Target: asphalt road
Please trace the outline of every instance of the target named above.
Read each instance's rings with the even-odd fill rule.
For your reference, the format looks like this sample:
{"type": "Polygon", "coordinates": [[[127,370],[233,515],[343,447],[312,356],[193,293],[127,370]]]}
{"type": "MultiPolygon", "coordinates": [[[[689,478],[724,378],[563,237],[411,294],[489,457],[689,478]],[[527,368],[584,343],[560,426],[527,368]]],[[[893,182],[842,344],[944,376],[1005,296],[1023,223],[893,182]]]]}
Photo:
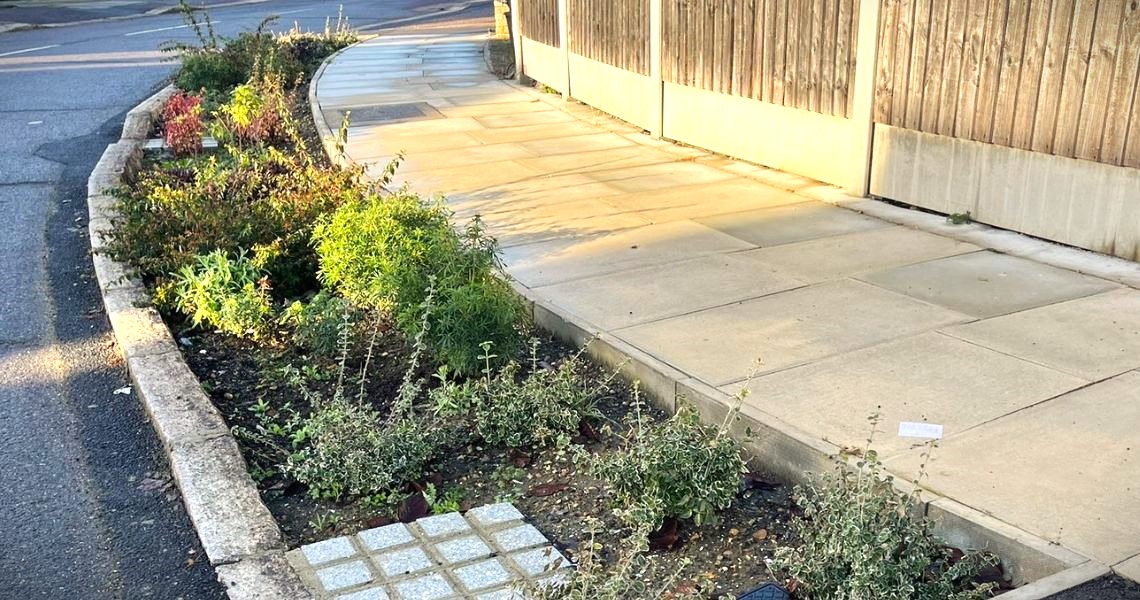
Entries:
{"type": "MultiPolygon", "coordinates": [[[[91,267],[86,226],[85,181],[107,144],[117,141],[125,112],[166,83],[174,68],[155,48],[161,41],[190,38],[178,15],[162,15],[0,34],[0,483],[0,598],[98,600],[108,598],[210,599],[223,597],[183,509],[155,435],[134,394],[115,392],[130,385],[105,318],[91,267]]],[[[431,14],[450,4],[432,0],[346,0],[342,1],[273,0],[214,9],[211,14],[223,36],[254,26],[268,13],[281,14],[283,27],[319,28],[342,5],[352,24],[375,31],[380,24],[431,14]]],[[[490,2],[481,2],[446,19],[490,14],[490,2]]]]}

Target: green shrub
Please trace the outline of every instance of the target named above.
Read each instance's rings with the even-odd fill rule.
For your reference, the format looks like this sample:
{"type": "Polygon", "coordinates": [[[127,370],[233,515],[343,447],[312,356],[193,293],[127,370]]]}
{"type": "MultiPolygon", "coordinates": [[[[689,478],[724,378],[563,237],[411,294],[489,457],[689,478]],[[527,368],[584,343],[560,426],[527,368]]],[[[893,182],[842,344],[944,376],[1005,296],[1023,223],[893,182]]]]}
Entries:
{"type": "Polygon", "coordinates": [[[248,248],[255,262],[265,270],[276,293],[289,298],[316,287],[317,258],[308,241],[317,217],[368,193],[357,172],[317,165],[304,156],[269,148],[246,151],[231,149],[221,154],[182,160],[142,172],[133,186],[113,190],[119,204],[112,231],[106,236],[109,255],[136,268],[144,277],[161,281],[193,261],[195,256],[219,249],[231,255],[248,248]]]}
{"type": "Polygon", "coordinates": [[[280,144],[287,141],[290,114],[295,100],[294,95],[286,93],[282,79],[274,74],[256,75],[249,81],[234,88],[229,101],[220,107],[216,114],[215,137],[221,140],[243,144],[280,144]]]}
{"type": "Polygon", "coordinates": [[[495,275],[502,273],[495,240],[486,234],[477,218],[459,235],[450,224],[451,214],[440,201],[426,202],[404,190],[393,195],[368,197],[365,201],[346,204],[317,226],[313,238],[320,260],[320,273],[325,283],[338,289],[346,298],[360,306],[391,310],[398,327],[411,337],[420,333],[419,310],[430,286],[436,287],[435,305],[426,334],[427,347],[456,373],[469,374],[479,369],[479,344],[489,341],[506,355],[517,351],[521,341],[518,326],[524,315],[520,301],[506,282],[495,275]]]}
{"type": "Polygon", "coordinates": [[[327,18],[323,32],[314,32],[302,31],[297,27],[278,38],[278,42],[287,53],[309,73],[313,73],[326,58],[341,49],[359,41],[358,37],[350,28],[347,19],[343,17],[343,12],[339,12],[335,22],[327,18]]]}
{"type": "Polygon", "coordinates": [[[348,328],[348,337],[353,339],[359,314],[345,300],[326,290],[322,290],[311,298],[308,302],[295,301],[283,310],[280,322],[292,329],[292,342],[319,358],[326,359],[336,358],[341,349],[342,334],[348,328]]]}
{"type": "Polygon", "coordinates": [[[174,301],[177,309],[190,317],[195,326],[206,323],[224,332],[239,336],[257,337],[261,332],[266,320],[272,312],[272,306],[263,276],[250,260],[242,254],[231,260],[224,251],[215,251],[198,257],[195,265],[183,267],[173,285],[174,301]]]}
{"type": "MultiPolygon", "coordinates": [[[[644,574],[651,567],[647,558],[649,529],[643,529],[626,538],[612,562],[606,560],[606,551],[596,540],[599,524],[592,521],[587,523],[589,539],[577,547],[575,568],[563,572],[566,579],[554,584],[551,579],[525,582],[515,587],[524,597],[533,600],[701,600],[708,597],[707,591],[682,582],[680,573],[690,564],[689,558],[673,561],[670,572],[663,577],[655,577],[652,582],[645,581],[644,574]]],[[[565,564],[552,564],[548,569],[554,571],[565,564]]]]}
{"type": "Polygon", "coordinates": [[[303,67],[289,52],[285,52],[274,35],[265,29],[277,20],[275,16],[262,21],[255,30],[240,33],[236,38],[225,38],[217,35],[208,13],[193,8],[184,0],[180,0],[180,9],[186,24],[197,37],[198,45],[176,42],[168,42],[162,45],[162,51],[176,53],[182,64],[175,78],[176,87],[191,92],[203,91],[209,94],[226,93],[250,79],[256,73],[274,73],[289,82],[298,81],[305,72],[303,67]],[[203,14],[201,20],[196,16],[199,11],[203,14]]]}
{"type": "Polygon", "coordinates": [[[583,419],[600,416],[595,404],[606,389],[605,381],[591,385],[583,371],[583,365],[579,356],[575,356],[553,369],[541,368],[532,360],[532,370],[527,376],[519,378],[517,363],[510,363],[495,377],[485,376],[483,380],[469,385],[473,390],[473,421],[475,433],[490,444],[516,448],[541,448],[556,442],[563,445],[578,432],[583,419]]]}
{"type": "Polygon", "coordinates": [[[440,453],[445,437],[440,427],[421,423],[418,419],[405,417],[386,419],[377,411],[361,402],[337,396],[318,407],[305,425],[309,446],[291,456],[284,470],[306,486],[314,497],[335,500],[350,496],[370,496],[395,491],[407,482],[421,479],[440,453]]]}
{"type": "Polygon", "coordinates": [[[719,428],[702,424],[697,410],[683,403],[675,415],[663,422],[650,426],[644,424],[641,402],[636,393],[630,431],[623,449],[607,454],[581,455],[590,474],[607,483],[619,516],[633,525],[657,528],[665,518],[692,519],[698,525],[716,520],[718,513],[731,505],[739,489],[742,473],[746,470],[739,443],[728,434],[728,425],[734,414],[719,428]]]}
{"type": "Polygon", "coordinates": [[[888,600],[962,600],[988,598],[990,585],[975,586],[971,580],[989,559],[975,553],[958,562],[951,561],[951,551],[933,537],[929,520],[912,517],[911,508],[918,498],[898,493],[872,450],[853,470],[840,460],[835,473],[820,483],[795,488],[795,501],[803,509],[803,516],[795,518],[791,524],[792,531],[802,540],[802,546],[778,548],[776,564],[799,584],[798,596],[815,600],[861,600],[869,598],[888,600]]]}

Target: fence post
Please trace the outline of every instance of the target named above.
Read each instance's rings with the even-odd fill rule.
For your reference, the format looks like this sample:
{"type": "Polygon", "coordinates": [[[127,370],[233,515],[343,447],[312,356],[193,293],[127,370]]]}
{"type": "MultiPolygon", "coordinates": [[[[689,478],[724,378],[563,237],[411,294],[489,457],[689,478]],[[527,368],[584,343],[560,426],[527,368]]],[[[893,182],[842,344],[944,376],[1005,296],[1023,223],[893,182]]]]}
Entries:
{"type": "Polygon", "coordinates": [[[660,139],[663,134],[663,124],[664,96],[662,67],[663,53],[663,0],[649,0],[650,36],[650,76],[652,88],[651,100],[652,104],[650,116],[650,133],[652,137],[660,139]]]}
{"type": "Polygon", "coordinates": [[[509,9],[509,13],[511,29],[510,34],[513,48],[515,64],[515,79],[521,82],[524,75],[524,69],[522,45],[521,16],[520,18],[521,5],[527,0],[510,0],[509,9]]]}
{"type": "Polygon", "coordinates": [[[853,157],[852,171],[847,185],[848,191],[864,196],[868,196],[872,154],[876,84],[878,35],[881,5],[881,0],[860,0],[856,56],[856,71],[852,87],[853,99],[851,119],[854,128],[855,142],[852,149],[853,157]]]}
{"type": "Polygon", "coordinates": [[[559,39],[565,67],[566,77],[566,82],[565,89],[561,92],[564,99],[570,99],[572,86],[570,77],[569,46],[568,2],[568,0],[557,0],[557,10],[559,29],[559,39]]]}

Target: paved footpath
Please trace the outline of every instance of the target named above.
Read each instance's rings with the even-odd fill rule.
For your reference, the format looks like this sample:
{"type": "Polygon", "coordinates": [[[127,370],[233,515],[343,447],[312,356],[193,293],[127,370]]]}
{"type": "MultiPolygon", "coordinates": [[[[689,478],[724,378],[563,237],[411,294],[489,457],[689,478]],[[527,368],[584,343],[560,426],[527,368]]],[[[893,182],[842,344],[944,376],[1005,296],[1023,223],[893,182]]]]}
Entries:
{"type": "Polygon", "coordinates": [[[378,170],[400,150],[408,156],[396,178],[422,194],[443,193],[461,216],[480,214],[501,242],[507,268],[519,283],[596,331],[607,332],[677,370],[688,385],[728,395],[738,390],[759,357],[764,359],[743,411],[835,445],[863,445],[872,412],[882,416],[876,447],[894,472],[912,479],[920,461],[920,450],[895,434],[899,421],[926,421],[946,427],[925,486],[1140,580],[1140,290],[887,222],[805,197],[793,191],[819,183],[659,141],[587,107],[493,78],[483,66],[480,35],[384,36],[349,49],[328,66],[317,86],[317,98],[334,132],[345,109],[353,110],[347,156],[378,170]]]}

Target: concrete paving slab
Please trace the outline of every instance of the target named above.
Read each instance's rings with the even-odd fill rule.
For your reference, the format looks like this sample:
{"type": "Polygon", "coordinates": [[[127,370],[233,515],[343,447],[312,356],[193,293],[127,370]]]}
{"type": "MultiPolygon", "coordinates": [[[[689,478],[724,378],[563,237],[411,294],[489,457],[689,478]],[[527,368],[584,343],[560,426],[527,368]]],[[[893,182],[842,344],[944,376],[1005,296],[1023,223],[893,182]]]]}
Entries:
{"type": "Polygon", "coordinates": [[[678,222],[639,228],[614,234],[577,239],[561,239],[503,249],[503,259],[512,276],[528,287],[536,287],[640,267],[677,261],[709,254],[732,252],[753,247],[747,243],[691,222],[678,222]]]}
{"type": "MultiPolygon", "coordinates": [[[[606,200],[626,210],[635,211],[654,222],[664,222],[681,219],[695,219],[704,225],[703,218],[715,215],[805,202],[804,198],[782,191],[758,186],[753,182],[743,178],[732,178],[707,183],[666,188],[627,194],[606,200]]],[[[715,222],[707,226],[717,229],[715,222]]],[[[755,243],[740,236],[734,236],[749,242],[755,243]]],[[[731,236],[731,231],[723,231],[731,236]]]]}
{"type": "Polygon", "coordinates": [[[455,119],[431,119],[381,125],[350,126],[348,133],[348,141],[353,141],[359,136],[373,136],[378,135],[382,126],[384,134],[393,136],[406,135],[423,135],[458,132],[476,132],[484,128],[472,118],[457,118],[455,119]]]}
{"type": "Polygon", "coordinates": [[[1129,579],[1135,582],[1140,582],[1140,554],[1113,566],[1113,571],[1122,577],[1129,579]]]}
{"type": "Polygon", "coordinates": [[[586,173],[600,170],[623,169],[658,163],[664,163],[673,160],[670,156],[662,152],[637,146],[630,146],[610,149],[575,153],[559,154],[523,160],[522,163],[545,173],[586,173]]]}
{"type": "Polygon", "coordinates": [[[522,165],[514,160],[488,163],[443,169],[436,169],[417,172],[413,175],[397,171],[394,184],[397,187],[406,183],[412,191],[425,196],[433,196],[439,194],[448,194],[455,191],[479,191],[506,184],[530,179],[538,175],[535,171],[522,165]]]}
{"type": "Polygon", "coordinates": [[[589,174],[597,180],[606,182],[626,192],[631,193],[715,182],[733,178],[731,174],[702,165],[690,162],[670,162],[629,168],[589,171],[589,174]]]}
{"type": "Polygon", "coordinates": [[[743,380],[755,366],[758,359],[764,360],[759,372],[769,372],[911,335],[946,325],[967,320],[967,316],[854,281],[846,280],[797,289],[735,304],[615,331],[615,335],[676,368],[706,382],[719,386],[743,380]]]}
{"type": "Polygon", "coordinates": [[[798,278],[814,282],[843,278],[866,272],[980,250],[976,246],[902,227],[895,226],[862,232],[765,248],[755,251],[760,259],[780,266],[798,278]]]}
{"type": "Polygon", "coordinates": [[[536,156],[534,152],[518,144],[507,143],[465,147],[457,149],[412,153],[407,155],[404,162],[401,166],[401,172],[408,173],[425,170],[434,170],[512,160],[536,156]]]}
{"type": "Polygon", "coordinates": [[[864,275],[860,278],[870,283],[982,318],[1006,314],[1098,293],[1120,287],[1107,281],[1052,267],[1017,257],[986,251],[924,262],[864,275]]]}
{"type": "Polygon", "coordinates": [[[608,330],[654,321],[783,291],[802,285],[799,281],[784,274],[773,266],[741,253],[711,255],[683,261],[630,270],[539,288],[553,302],[595,325],[608,330]]]}
{"type": "Polygon", "coordinates": [[[473,136],[486,143],[523,142],[556,138],[561,138],[598,133],[596,129],[579,121],[571,121],[563,123],[545,123],[526,125],[507,126],[495,128],[484,128],[480,122],[481,131],[473,132],[473,136]]]}
{"type": "MultiPolygon", "coordinates": [[[[794,204],[752,211],[719,215],[697,220],[702,224],[762,247],[772,246],[889,227],[887,222],[816,202],[805,202],[803,197],[789,192],[767,189],[773,192],[764,195],[776,196],[783,195],[796,199],[794,204]]],[[[754,182],[748,181],[752,188],[756,187],[754,182]]]]}
{"type": "MultiPolygon", "coordinates": [[[[941,423],[949,436],[1086,385],[1088,381],[934,332],[927,332],[753,379],[743,412],[759,411],[767,412],[839,446],[862,447],[871,431],[867,418],[876,413],[880,418],[873,447],[883,456],[910,448],[917,440],[897,437],[899,421],[941,423]]],[[[724,387],[724,391],[735,395],[743,385],[738,383],[724,387]]]]}
{"type": "Polygon", "coordinates": [[[1140,292],[1130,289],[1122,289],[964,325],[947,328],[946,333],[974,343],[1092,380],[1099,380],[1140,368],[1140,292]]]}
{"type": "MultiPolygon", "coordinates": [[[[1140,373],[1129,372],[945,439],[935,451],[925,484],[932,490],[990,514],[1000,515],[1004,521],[1110,565],[1140,553],[1140,470],[1140,427],[1140,373]]],[[[921,460],[916,450],[888,460],[890,468],[908,477],[915,476],[921,460]]]]}
{"type": "Polygon", "coordinates": [[[547,156],[605,150],[615,148],[636,146],[627,139],[614,133],[605,132],[585,135],[555,138],[522,142],[522,145],[533,151],[539,156],[547,156]]]}
{"type": "Polygon", "coordinates": [[[572,122],[577,121],[573,116],[561,111],[551,109],[546,111],[509,115],[490,115],[474,117],[487,128],[504,128],[535,125],[545,125],[572,122]]]}
{"type": "Polygon", "coordinates": [[[493,103],[484,103],[442,108],[440,110],[447,118],[484,116],[491,115],[509,115],[533,112],[547,111],[551,109],[549,105],[532,99],[528,101],[517,101],[493,103]]]}
{"type": "Polygon", "coordinates": [[[489,232],[497,238],[503,248],[558,238],[579,238],[650,225],[648,221],[636,215],[623,212],[598,200],[585,199],[552,204],[548,203],[539,205],[527,210],[518,210],[498,213],[486,221],[489,232]]]}
{"type": "Polygon", "coordinates": [[[351,138],[345,147],[346,153],[359,161],[394,155],[401,152],[411,155],[417,153],[480,146],[485,144],[461,131],[437,134],[419,135],[359,135],[351,138]]]}

